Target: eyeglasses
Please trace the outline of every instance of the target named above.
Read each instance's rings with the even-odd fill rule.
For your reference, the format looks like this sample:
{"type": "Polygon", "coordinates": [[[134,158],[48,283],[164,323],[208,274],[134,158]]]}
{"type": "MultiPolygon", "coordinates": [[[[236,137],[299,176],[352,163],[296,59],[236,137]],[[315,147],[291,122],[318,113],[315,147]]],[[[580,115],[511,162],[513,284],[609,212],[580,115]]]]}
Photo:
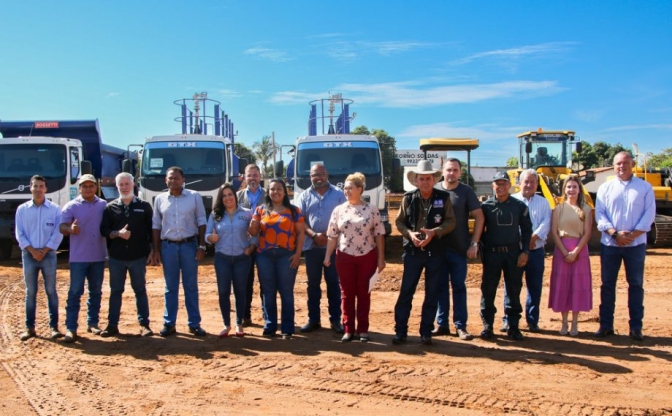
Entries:
{"type": "Polygon", "coordinates": [[[129,218],[130,214],[130,209],[129,205],[125,205],[124,203],[124,214],[126,218],[129,218]]]}

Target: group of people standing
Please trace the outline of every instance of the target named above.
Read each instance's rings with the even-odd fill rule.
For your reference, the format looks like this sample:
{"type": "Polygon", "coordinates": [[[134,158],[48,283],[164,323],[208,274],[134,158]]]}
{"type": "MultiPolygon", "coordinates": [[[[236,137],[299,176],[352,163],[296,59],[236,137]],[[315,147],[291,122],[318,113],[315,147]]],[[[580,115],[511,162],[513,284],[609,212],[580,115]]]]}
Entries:
{"type": "MultiPolygon", "coordinates": [[[[420,161],[416,171],[409,172],[408,178],[418,189],[405,194],[396,223],[404,239],[404,273],[399,299],[395,308],[395,334],[393,344],[406,343],[408,317],[412,299],[421,271],[425,269],[425,296],[420,327],[421,343],[431,345],[431,336],[451,334],[448,319],[450,302],[449,289],[453,289],[453,321],[457,336],[464,341],[472,339],[466,328],[467,319],[466,290],[467,261],[481,255],[483,266],[480,303],[483,340],[494,337],[495,298],[500,279],[504,278],[504,312],[501,330],[514,340],[524,339],[519,324],[523,310],[520,300],[524,275],[527,288],[525,318],[529,332],[539,332],[539,315],[544,277],[545,245],[549,237],[555,245],[553,256],[548,307],[561,314],[560,334],[578,336],[578,313],[592,310],[592,278],[588,248],[593,222],[592,208],[585,202],[583,185],[579,177],[573,174],[563,181],[561,202],[552,210],[547,200],[537,193],[538,177],[534,169],[523,170],[519,176],[520,192],[510,195],[511,181],[505,172],[496,173],[492,181],[493,197],[480,204],[473,190],[460,182],[461,169],[459,159],[449,159],[443,166],[443,181],[433,185],[442,176],[440,171],[434,171],[429,161],[420,161]],[[475,220],[471,236],[468,227],[470,216],[475,220]],[[435,314],[437,326],[432,327],[435,314]],[[568,320],[572,312],[571,328],[568,320]]],[[[651,185],[633,175],[634,161],[630,153],[622,152],[614,156],[615,179],[600,186],[597,195],[595,216],[601,236],[601,285],[600,326],[594,336],[603,337],[613,334],[616,281],[621,264],[625,264],[628,295],[630,339],[642,341],[643,283],[646,236],[655,218],[655,201],[651,185]]]]}
{"type": "MultiPolygon", "coordinates": [[[[378,208],[364,200],[365,176],[355,172],[346,178],[342,190],[329,183],[327,167],[315,161],[310,170],[311,187],[298,196],[298,207],[290,203],[286,184],[281,178],[270,179],[267,192],[260,185],[261,174],[256,164],[245,167],[245,187],[236,193],[230,183],[221,186],[208,219],[200,194],[184,188],[185,175],[180,167],[170,167],[165,174],[168,191],[156,197],[153,207],[133,195],[133,176],[123,172],[115,178],[120,197],[108,203],[96,196],[97,182],[93,175],[83,175],[79,183],[80,195],[62,209],[45,198],[47,179],[36,174],[31,179],[32,200],[21,205],[16,211],[16,237],[21,249],[26,289],[26,330],[20,337],[24,341],[35,336],[35,316],[38,273],[42,271],[48,301],[50,336],[70,342],[76,341],[81,298],[88,282],[87,332],[107,337],[119,334],[119,316],[127,273],[136,297],[137,316],[141,335],[151,336],[145,278],[146,265],[163,265],[165,284],[162,338],[175,334],[181,280],[190,334],[205,336],[199,308],[198,265],[205,255],[207,243],[215,247],[214,263],[223,327],[219,337],[245,336],[245,327],[251,325],[251,308],[255,267],[258,276],[264,324],[263,335],[291,338],[295,330],[294,285],[302,254],[306,262],[308,321],[299,330],[306,333],[321,328],[321,282],[324,275],[330,328],[346,341],[370,341],[369,322],[371,279],[385,269],[384,226],[378,208]],[[56,250],[65,234],[70,238],[70,286],[66,308],[66,335],[58,329],[58,298],[56,290],[56,250]],[[106,256],[109,261],[110,291],[108,323],[103,331],[98,324],[106,256]],[[235,326],[231,321],[231,287],[235,298],[235,326]],[[278,319],[278,293],[282,309],[278,319]]],[[[578,335],[578,312],[592,310],[591,272],[587,246],[593,217],[578,176],[571,176],[563,182],[563,202],[553,210],[544,198],[536,194],[538,181],[535,170],[523,171],[519,178],[521,191],[511,196],[509,175],[498,173],[493,179],[494,196],[481,204],[471,188],[460,182],[461,166],[459,159],[448,159],[439,172],[425,159],[407,177],[418,188],[405,194],[395,223],[403,238],[403,276],[396,306],[393,345],[406,343],[413,297],[421,275],[425,271],[425,293],[419,330],[422,344],[431,345],[433,336],[450,334],[449,313],[452,288],[453,322],[457,336],[464,341],[474,339],[467,329],[467,262],[480,254],[483,263],[481,310],[484,340],[493,337],[496,290],[503,273],[505,286],[503,330],[513,340],[524,339],[518,325],[523,310],[520,300],[523,274],[528,290],[524,313],[529,331],[537,333],[544,273],[545,243],[550,237],[555,245],[548,306],[562,315],[561,334],[578,335]],[[469,231],[469,216],[474,219],[473,231],[469,231]]],[[[623,151],[613,158],[617,179],[603,184],[598,191],[595,217],[602,236],[602,278],[599,337],[612,335],[616,280],[623,261],[629,286],[630,338],[642,340],[643,277],[646,237],[655,216],[655,203],[651,186],[633,175],[634,160],[623,151]]]]}

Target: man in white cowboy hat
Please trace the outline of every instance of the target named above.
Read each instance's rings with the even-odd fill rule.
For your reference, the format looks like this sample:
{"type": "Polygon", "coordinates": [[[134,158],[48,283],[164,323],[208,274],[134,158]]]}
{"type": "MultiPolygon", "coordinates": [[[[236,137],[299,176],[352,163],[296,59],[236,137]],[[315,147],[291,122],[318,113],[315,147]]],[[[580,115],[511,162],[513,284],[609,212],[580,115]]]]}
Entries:
{"type": "Polygon", "coordinates": [[[403,237],[404,251],[404,269],[399,296],[395,306],[395,335],[391,343],[398,345],[406,342],[413,297],[423,269],[425,271],[425,298],[423,303],[420,330],[422,344],[430,346],[434,319],[437,309],[437,296],[441,269],[445,267],[444,246],[440,239],[455,228],[456,222],[448,192],[434,188],[435,183],[441,178],[441,172],[432,168],[430,160],[420,160],[415,170],[410,171],[407,175],[408,181],[418,189],[405,193],[396,221],[396,225],[403,237]]]}

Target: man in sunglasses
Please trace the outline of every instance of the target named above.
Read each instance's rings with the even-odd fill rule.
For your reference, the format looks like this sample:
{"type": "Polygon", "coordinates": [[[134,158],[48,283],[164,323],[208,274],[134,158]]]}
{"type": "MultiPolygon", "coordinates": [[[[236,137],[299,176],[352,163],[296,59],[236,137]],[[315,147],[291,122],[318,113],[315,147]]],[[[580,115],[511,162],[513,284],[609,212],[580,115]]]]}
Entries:
{"type": "Polygon", "coordinates": [[[108,325],[100,336],[107,337],[119,334],[118,325],[127,272],[130,276],[131,286],[135,294],[138,320],[141,336],[151,336],[153,333],[149,325],[149,308],[145,277],[147,260],[151,259],[152,227],[152,220],[153,212],[150,204],[135,197],[134,192],[134,178],[130,173],[122,172],[116,176],[115,180],[120,197],[106,205],[100,227],[100,232],[107,240],[109,260],[109,280],[111,293],[109,302],[108,325]]]}
{"type": "Polygon", "coordinates": [[[509,177],[505,172],[498,172],[493,179],[494,198],[490,198],[482,204],[485,221],[484,231],[481,237],[483,243],[482,252],[483,267],[481,289],[482,293],[481,306],[481,316],[484,328],[480,336],[484,339],[489,339],[493,337],[493,329],[494,317],[497,310],[494,304],[497,288],[503,273],[506,292],[509,297],[509,301],[505,308],[505,312],[509,326],[507,334],[512,340],[522,340],[523,336],[519,329],[518,325],[522,310],[520,299],[520,294],[522,287],[522,274],[528,260],[530,243],[532,234],[532,224],[527,206],[521,200],[509,196],[511,184],[509,177]]]}

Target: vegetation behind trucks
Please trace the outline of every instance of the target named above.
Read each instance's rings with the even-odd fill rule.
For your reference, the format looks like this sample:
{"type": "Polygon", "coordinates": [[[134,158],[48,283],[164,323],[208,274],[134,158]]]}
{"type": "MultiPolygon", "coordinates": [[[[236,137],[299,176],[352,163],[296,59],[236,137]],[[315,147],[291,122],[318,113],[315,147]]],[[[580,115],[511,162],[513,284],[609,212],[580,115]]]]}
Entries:
{"type": "MultiPolygon", "coordinates": [[[[327,169],[330,183],[342,189],[347,175],[360,171],[366,177],[366,188],[362,196],[364,200],[376,206],[380,211],[387,235],[391,234],[386,187],[386,174],[395,173],[400,169],[400,160],[395,158],[392,162],[392,172],[384,172],[379,141],[376,136],[350,134],[350,105],[354,101],[343,98],[338,94],[326,99],[322,99],[311,102],[307,136],[298,137],[292,147],[293,159],[287,164],[287,178],[293,189],[294,195],[294,203],[297,204],[300,193],[311,186],[310,169],[314,163],[323,163],[327,169]],[[321,125],[321,134],[318,134],[318,125],[321,125]],[[339,116],[333,115],[340,110],[339,116]]],[[[275,176],[282,176],[284,169],[283,161],[279,161],[275,167],[275,176]]]]}
{"type": "Polygon", "coordinates": [[[37,173],[46,178],[47,193],[45,198],[62,207],[69,201],[78,195],[78,181],[83,173],[92,173],[99,181],[99,196],[109,200],[116,198],[118,194],[113,179],[122,169],[122,160],[134,158],[122,149],[103,144],[98,120],[77,120],[73,121],[0,121],[0,133],[4,137],[0,142],[0,259],[6,259],[10,257],[15,240],[15,212],[18,206],[32,198],[30,190],[30,178],[37,173]]]}
{"type": "Polygon", "coordinates": [[[210,213],[219,188],[224,182],[231,182],[236,190],[240,184],[239,174],[243,172],[247,163],[246,159],[239,159],[234,153],[234,140],[235,136],[233,122],[220,106],[220,102],[207,98],[207,92],[194,94],[193,98],[176,100],[174,104],[180,107],[181,113],[175,120],[181,123],[182,130],[181,134],[155,136],[147,138],[143,146],[138,181],[138,196],[153,205],[157,194],[167,191],[165,180],[167,168],[178,166],[184,170],[185,180],[185,188],[198,192],[202,196],[206,212],[210,213]],[[214,131],[209,135],[210,126],[214,131]]]}

